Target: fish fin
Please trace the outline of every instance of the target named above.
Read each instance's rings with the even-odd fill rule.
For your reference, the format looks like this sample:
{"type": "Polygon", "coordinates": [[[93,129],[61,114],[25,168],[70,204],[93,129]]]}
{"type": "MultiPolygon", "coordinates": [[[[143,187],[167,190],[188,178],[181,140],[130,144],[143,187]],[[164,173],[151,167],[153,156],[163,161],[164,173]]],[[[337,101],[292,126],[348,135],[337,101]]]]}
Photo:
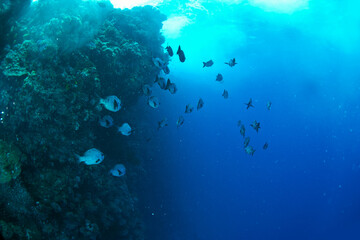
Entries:
{"type": "Polygon", "coordinates": [[[75,153],[76,154],[74,154],[76,158],[77,158],[79,163],[83,162],[85,160],[82,160],[81,156],[75,153]]]}
{"type": "Polygon", "coordinates": [[[225,64],[229,65],[229,63],[225,62],[225,64]]]}
{"type": "Polygon", "coordinates": [[[203,68],[207,65],[205,64],[207,63],[203,62],[203,68]]]}

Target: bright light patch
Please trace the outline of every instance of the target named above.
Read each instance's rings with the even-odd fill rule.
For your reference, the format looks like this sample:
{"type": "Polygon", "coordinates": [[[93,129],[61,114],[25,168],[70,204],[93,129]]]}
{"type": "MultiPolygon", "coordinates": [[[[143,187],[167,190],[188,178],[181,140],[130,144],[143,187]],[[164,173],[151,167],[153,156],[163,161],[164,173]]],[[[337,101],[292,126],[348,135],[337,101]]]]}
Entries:
{"type": "Polygon", "coordinates": [[[181,29],[190,23],[189,19],[185,16],[175,16],[169,18],[165,21],[163,22],[163,26],[162,31],[165,37],[174,39],[179,37],[181,33],[181,29]]]}
{"type": "Polygon", "coordinates": [[[309,0],[248,0],[251,5],[257,6],[267,11],[283,13],[292,13],[299,10],[308,9],[308,4],[309,0]]]}
{"type": "Polygon", "coordinates": [[[111,0],[109,1],[113,4],[114,8],[118,8],[122,9],[126,8],[130,9],[137,6],[143,6],[147,5],[156,6],[164,0],[111,0]]]}

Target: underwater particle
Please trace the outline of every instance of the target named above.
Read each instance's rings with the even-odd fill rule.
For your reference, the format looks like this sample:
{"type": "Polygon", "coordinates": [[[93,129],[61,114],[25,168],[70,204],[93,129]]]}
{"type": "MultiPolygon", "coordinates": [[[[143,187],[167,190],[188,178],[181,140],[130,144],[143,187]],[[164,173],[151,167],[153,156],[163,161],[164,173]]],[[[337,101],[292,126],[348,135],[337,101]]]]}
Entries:
{"type": "Polygon", "coordinates": [[[104,105],[105,108],[110,111],[115,112],[119,111],[121,108],[121,102],[119,98],[117,96],[113,95],[111,96],[109,96],[104,99],[100,99],[100,104],[104,105]]]}
{"type": "Polygon", "coordinates": [[[223,77],[222,74],[218,73],[220,74],[217,74],[216,79],[216,81],[220,82],[223,81],[223,77]]]}
{"type": "Polygon", "coordinates": [[[132,130],[129,124],[127,123],[122,124],[119,128],[118,126],[118,133],[119,131],[122,135],[127,136],[131,135],[132,131],[132,130]]]}
{"type": "Polygon", "coordinates": [[[245,148],[249,145],[250,141],[250,137],[246,137],[244,141],[244,148],[245,148]]]}
{"type": "Polygon", "coordinates": [[[177,121],[176,123],[177,127],[178,128],[183,125],[184,121],[184,117],[182,116],[180,116],[177,121]]]}
{"type": "Polygon", "coordinates": [[[193,108],[191,104],[187,104],[186,106],[185,113],[190,113],[194,110],[194,106],[193,108]]]}
{"type": "Polygon", "coordinates": [[[78,158],[80,163],[83,162],[87,165],[92,165],[101,163],[104,159],[104,155],[102,152],[95,148],[91,148],[85,152],[83,156],[76,155],[78,158]]]}
{"type": "Polygon", "coordinates": [[[166,126],[168,126],[167,119],[168,118],[166,118],[162,119],[162,120],[158,122],[158,129],[157,127],[158,130],[166,126]]]}
{"type": "Polygon", "coordinates": [[[204,102],[201,97],[198,101],[197,108],[197,110],[199,110],[204,106],[204,102]]]}
{"type": "Polygon", "coordinates": [[[224,89],[222,96],[225,98],[223,99],[228,99],[228,91],[224,89]]]}
{"type": "Polygon", "coordinates": [[[245,126],[242,124],[240,128],[240,133],[244,138],[245,136],[245,126]]]}
{"type": "Polygon", "coordinates": [[[230,67],[234,67],[237,63],[236,62],[234,57],[232,60],[231,58],[229,62],[225,62],[225,64],[229,65],[230,67]]]}
{"type": "Polygon", "coordinates": [[[166,49],[170,57],[174,56],[173,55],[173,51],[171,47],[172,46],[167,46],[166,49]]]}
{"type": "Polygon", "coordinates": [[[248,146],[245,148],[245,152],[250,155],[253,156],[253,155],[256,150],[255,149],[254,150],[252,146],[248,146]]]}
{"type": "Polygon", "coordinates": [[[185,59],[185,55],[183,51],[180,46],[180,44],[177,51],[177,54],[179,57],[180,62],[184,62],[186,58],[185,59]]]}
{"type": "Polygon", "coordinates": [[[249,109],[250,107],[254,107],[252,104],[252,98],[250,98],[248,102],[249,103],[243,103],[248,106],[247,107],[246,109],[249,109]]]}
{"type": "Polygon", "coordinates": [[[211,67],[213,64],[213,62],[214,61],[210,60],[206,62],[203,62],[203,68],[206,67],[211,67]]]}
{"type": "Polygon", "coordinates": [[[21,172],[21,161],[25,156],[20,150],[20,149],[13,144],[7,142],[2,140],[0,140],[0,184],[3,183],[9,182],[11,180],[16,178],[21,172]]]}
{"type": "Polygon", "coordinates": [[[260,126],[260,122],[257,122],[255,119],[254,122],[251,124],[249,125],[255,130],[256,130],[257,133],[258,131],[261,127],[260,126]]]}
{"type": "Polygon", "coordinates": [[[152,92],[149,85],[145,84],[142,88],[142,90],[145,96],[150,96],[152,92]]]}
{"type": "Polygon", "coordinates": [[[270,101],[268,101],[266,107],[268,110],[271,110],[272,102],[270,101]]]}
{"type": "Polygon", "coordinates": [[[166,87],[166,82],[164,78],[162,77],[160,77],[156,76],[154,83],[158,83],[158,84],[161,89],[165,89],[166,87]]]}
{"type": "Polygon", "coordinates": [[[165,87],[165,90],[170,90],[168,91],[172,94],[175,94],[177,90],[175,83],[171,83],[170,80],[171,79],[168,79],[165,87]]]}
{"type": "Polygon", "coordinates": [[[263,148],[265,151],[268,147],[268,143],[266,141],[264,145],[263,144],[263,148]]]}
{"type": "Polygon", "coordinates": [[[149,97],[147,102],[149,106],[155,109],[158,108],[159,104],[159,101],[157,97],[153,96],[149,97]]]}
{"type": "Polygon", "coordinates": [[[99,122],[100,126],[107,128],[109,128],[113,126],[113,123],[114,121],[112,117],[108,115],[106,115],[100,119],[99,122]]]}
{"type": "Polygon", "coordinates": [[[126,173],[126,169],[124,165],[122,164],[116,164],[110,171],[111,174],[116,177],[121,177],[125,175],[126,173]]]}

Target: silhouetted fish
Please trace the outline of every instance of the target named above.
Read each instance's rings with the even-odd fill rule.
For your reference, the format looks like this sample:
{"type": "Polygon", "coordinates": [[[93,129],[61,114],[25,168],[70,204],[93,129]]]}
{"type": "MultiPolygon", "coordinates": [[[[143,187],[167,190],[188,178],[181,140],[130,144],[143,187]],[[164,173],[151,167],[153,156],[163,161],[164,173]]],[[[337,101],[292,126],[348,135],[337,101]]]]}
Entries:
{"type": "Polygon", "coordinates": [[[249,145],[250,141],[250,137],[246,137],[244,141],[244,148],[245,148],[249,145]]]}
{"type": "Polygon", "coordinates": [[[251,97],[248,103],[245,103],[246,106],[247,104],[247,109],[251,108],[249,107],[254,107],[252,104],[252,100],[251,97]]]}
{"type": "Polygon", "coordinates": [[[165,89],[166,87],[166,82],[164,78],[162,77],[160,77],[156,76],[156,78],[154,82],[157,83],[158,83],[158,84],[161,89],[165,89]]]}
{"type": "Polygon", "coordinates": [[[241,125],[240,132],[240,133],[244,138],[245,136],[245,126],[243,125],[241,125]]]}
{"type": "Polygon", "coordinates": [[[112,117],[108,115],[106,115],[100,119],[99,122],[100,126],[107,128],[109,128],[114,125],[113,124],[114,121],[112,117]]]}
{"type": "Polygon", "coordinates": [[[177,51],[177,53],[179,56],[179,58],[180,62],[184,62],[186,58],[185,59],[185,55],[183,51],[184,50],[181,50],[180,44],[177,51]]]}
{"type": "Polygon", "coordinates": [[[268,101],[266,106],[268,110],[270,110],[272,105],[272,102],[270,101],[268,101]]]}
{"type": "Polygon", "coordinates": [[[165,85],[165,90],[170,90],[168,91],[172,94],[175,94],[177,90],[177,88],[175,84],[176,83],[171,83],[169,78],[167,81],[166,87],[165,85]]]}
{"type": "Polygon", "coordinates": [[[200,98],[197,105],[197,110],[200,110],[204,105],[204,100],[203,102],[202,98],[200,98]]]}
{"type": "Polygon", "coordinates": [[[148,102],[147,100],[149,106],[156,109],[156,107],[157,109],[159,105],[159,101],[157,97],[153,96],[152,96],[148,98],[148,102]]]}
{"type": "Polygon", "coordinates": [[[194,106],[193,108],[191,104],[187,104],[186,106],[185,113],[190,113],[194,110],[194,106]]]}
{"type": "Polygon", "coordinates": [[[216,78],[216,81],[220,82],[224,79],[223,78],[222,74],[219,73],[216,78]]]}
{"type": "Polygon", "coordinates": [[[256,150],[255,149],[254,150],[252,146],[248,146],[245,148],[245,152],[248,154],[253,156],[253,155],[256,150]]]}
{"type": "Polygon", "coordinates": [[[266,141],[264,145],[263,144],[263,148],[265,151],[268,147],[268,143],[266,141]]]}
{"type": "Polygon", "coordinates": [[[203,62],[203,68],[206,67],[211,67],[213,64],[213,62],[214,61],[210,60],[206,62],[203,62]]]}
{"type": "Polygon", "coordinates": [[[171,47],[169,46],[167,46],[166,49],[170,57],[174,56],[173,55],[173,51],[171,47]]]}
{"type": "Polygon", "coordinates": [[[184,121],[184,117],[182,116],[180,116],[177,121],[176,123],[177,127],[178,128],[183,125],[184,121]]]}
{"type": "Polygon", "coordinates": [[[230,66],[231,67],[235,66],[237,63],[235,62],[235,58],[231,59],[230,60],[227,64],[227,62],[224,63],[230,66]]]}
{"type": "Polygon", "coordinates": [[[149,85],[145,84],[142,88],[143,92],[145,96],[150,96],[152,92],[149,85]]]}
{"type": "Polygon", "coordinates": [[[226,90],[225,89],[222,95],[224,98],[225,99],[229,98],[228,97],[228,91],[226,90]]]}
{"type": "Polygon", "coordinates": [[[167,118],[166,118],[162,119],[162,120],[158,122],[158,130],[168,125],[167,122],[167,118]]]}
{"type": "Polygon", "coordinates": [[[252,127],[256,130],[257,133],[260,128],[260,122],[257,122],[255,119],[254,122],[251,124],[249,125],[252,127]]]}

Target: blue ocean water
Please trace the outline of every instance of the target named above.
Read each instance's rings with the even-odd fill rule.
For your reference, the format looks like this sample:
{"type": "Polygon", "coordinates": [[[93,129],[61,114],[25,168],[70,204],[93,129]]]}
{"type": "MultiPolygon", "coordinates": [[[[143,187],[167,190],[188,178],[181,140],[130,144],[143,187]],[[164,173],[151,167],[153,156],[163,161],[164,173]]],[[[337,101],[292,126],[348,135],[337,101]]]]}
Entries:
{"type": "Polygon", "coordinates": [[[186,54],[186,61],[182,64],[175,53],[169,65],[171,72],[168,77],[177,84],[178,91],[174,96],[154,86],[153,91],[158,95],[161,104],[157,111],[150,113],[154,124],[164,118],[168,118],[169,126],[160,129],[150,141],[145,155],[149,181],[144,187],[142,199],[148,239],[197,239],[202,240],[235,239],[360,239],[360,128],[358,123],[360,119],[359,45],[360,33],[359,3],[355,1],[298,1],[298,8],[289,6],[297,1],[288,1],[289,5],[277,8],[276,1],[251,1],[247,2],[213,1],[190,1],[186,3],[180,1],[157,6],[173,20],[166,27],[177,29],[165,33],[167,43],[176,51],[179,44],[186,54]],[[247,136],[251,138],[250,145],[256,149],[253,156],[246,154],[243,147],[244,138],[239,134],[238,120],[245,124],[247,136]],[[186,103],[196,106],[199,97],[205,101],[204,109],[188,114],[184,113],[186,103]],[[262,124],[258,134],[249,126],[255,119],[262,124]],[[176,128],[176,120],[181,114],[186,119],[182,127],[176,128]],[[233,69],[225,63],[234,57],[238,63],[233,69]],[[211,59],[215,64],[209,68],[202,68],[202,63],[211,59]],[[253,99],[254,108],[246,109],[245,104],[249,98],[253,99]],[[214,80],[219,72],[225,77],[221,84],[214,80]],[[228,100],[221,97],[225,88],[229,93],[228,100]],[[273,103],[270,111],[265,108],[268,101],[273,103]],[[266,141],[270,145],[266,151],[261,148],[266,141]]]}

